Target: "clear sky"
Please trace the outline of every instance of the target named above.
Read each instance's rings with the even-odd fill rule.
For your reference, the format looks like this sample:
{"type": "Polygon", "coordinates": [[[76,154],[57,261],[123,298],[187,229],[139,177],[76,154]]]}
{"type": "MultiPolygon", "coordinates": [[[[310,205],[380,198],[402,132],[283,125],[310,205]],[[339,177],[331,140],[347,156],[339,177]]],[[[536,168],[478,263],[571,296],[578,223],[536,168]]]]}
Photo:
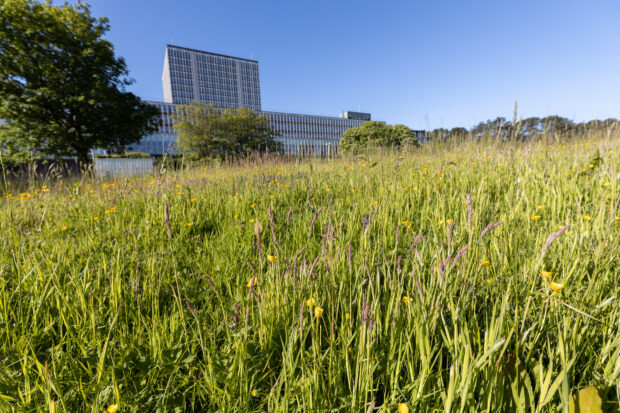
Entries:
{"type": "Polygon", "coordinates": [[[129,89],[144,99],[163,100],[161,77],[165,45],[170,44],[258,60],[261,85],[262,108],[266,110],[337,116],[344,109],[372,112],[373,119],[405,124],[415,129],[462,126],[469,127],[498,115],[511,119],[515,100],[523,117],[556,114],[578,121],[611,117],[620,118],[620,0],[458,1],[376,1],[315,0],[309,1],[231,0],[217,1],[195,0],[90,0],[93,14],[110,18],[111,29],[107,37],[113,42],[117,54],[125,58],[135,83],[129,89]]]}

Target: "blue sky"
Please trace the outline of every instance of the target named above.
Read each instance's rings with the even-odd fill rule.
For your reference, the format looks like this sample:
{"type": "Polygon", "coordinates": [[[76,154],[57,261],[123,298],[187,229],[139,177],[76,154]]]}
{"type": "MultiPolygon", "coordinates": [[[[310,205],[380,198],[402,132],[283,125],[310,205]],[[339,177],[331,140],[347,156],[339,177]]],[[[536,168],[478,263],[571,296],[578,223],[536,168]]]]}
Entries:
{"type": "Polygon", "coordinates": [[[338,116],[343,109],[372,112],[373,119],[405,124],[415,129],[463,126],[468,127],[497,116],[512,118],[514,102],[518,102],[521,117],[557,114],[579,121],[620,116],[620,1],[554,1],[336,1],[319,0],[307,1],[91,0],[93,15],[109,17],[111,29],[107,36],[113,42],[117,54],[124,57],[136,83],[129,89],[144,99],[162,100],[161,76],[165,45],[170,44],[259,60],[262,106],[266,110],[338,116]]]}

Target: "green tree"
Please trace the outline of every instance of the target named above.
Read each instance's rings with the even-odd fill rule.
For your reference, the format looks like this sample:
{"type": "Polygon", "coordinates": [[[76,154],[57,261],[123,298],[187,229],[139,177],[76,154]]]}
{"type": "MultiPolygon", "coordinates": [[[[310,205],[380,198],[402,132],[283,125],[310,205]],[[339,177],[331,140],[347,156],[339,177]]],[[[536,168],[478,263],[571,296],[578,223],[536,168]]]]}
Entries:
{"type": "Polygon", "coordinates": [[[0,126],[0,146],[11,156],[23,158],[54,156],[76,156],[83,162],[88,162],[88,154],[92,148],[103,148],[118,152],[154,129],[152,121],[159,111],[124,89],[134,81],[128,78],[128,70],[124,59],[115,57],[112,44],[101,37],[109,30],[108,19],[91,17],[89,6],[81,1],[74,5],[65,4],[58,6],[33,0],[0,0],[0,117],[9,121],[0,126]]]}
{"type": "Polygon", "coordinates": [[[391,126],[392,132],[392,145],[399,146],[419,146],[416,136],[414,131],[405,125],[399,124],[391,126]]]}
{"type": "Polygon", "coordinates": [[[180,150],[185,153],[193,154],[198,157],[208,157],[216,154],[229,155],[238,155],[254,151],[280,151],[280,143],[275,140],[277,134],[270,128],[268,119],[247,108],[231,109],[233,108],[219,109],[214,106],[195,101],[187,105],[181,105],[177,107],[177,113],[173,115],[174,127],[178,137],[177,143],[180,150]]]}
{"type": "Polygon", "coordinates": [[[340,149],[343,153],[358,153],[366,150],[380,147],[385,148],[396,148],[405,145],[418,145],[414,131],[402,124],[390,125],[376,121],[367,121],[356,127],[346,130],[343,134],[339,145],[340,149]]]}

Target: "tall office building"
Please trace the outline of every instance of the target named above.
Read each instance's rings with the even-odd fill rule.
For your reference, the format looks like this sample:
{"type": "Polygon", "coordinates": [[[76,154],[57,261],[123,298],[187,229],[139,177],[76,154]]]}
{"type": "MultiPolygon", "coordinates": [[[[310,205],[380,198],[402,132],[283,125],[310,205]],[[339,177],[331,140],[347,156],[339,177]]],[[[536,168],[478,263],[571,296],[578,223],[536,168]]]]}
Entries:
{"type": "Polygon", "coordinates": [[[166,49],[162,79],[164,94],[164,102],[149,102],[161,111],[160,121],[156,132],[145,137],[130,149],[157,155],[161,155],[175,152],[177,138],[173,128],[172,114],[176,113],[176,105],[197,101],[221,108],[234,108],[247,107],[267,118],[272,129],[280,135],[277,139],[281,142],[284,153],[304,156],[308,155],[331,156],[336,155],[342,134],[348,129],[359,125],[370,118],[370,113],[345,112],[339,117],[320,116],[266,111],[261,110],[259,79],[257,61],[233,57],[175,46],[168,45],[166,49]]]}
{"type": "Polygon", "coordinates": [[[261,109],[258,62],[253,60],[239,58],[175,46],[167,45],[165,55],[162,79],[164,95],[164,102],[176,104],[187,104],[193,101],[198,101],[218,107],[249,108],[256,111],[261,109]]]}

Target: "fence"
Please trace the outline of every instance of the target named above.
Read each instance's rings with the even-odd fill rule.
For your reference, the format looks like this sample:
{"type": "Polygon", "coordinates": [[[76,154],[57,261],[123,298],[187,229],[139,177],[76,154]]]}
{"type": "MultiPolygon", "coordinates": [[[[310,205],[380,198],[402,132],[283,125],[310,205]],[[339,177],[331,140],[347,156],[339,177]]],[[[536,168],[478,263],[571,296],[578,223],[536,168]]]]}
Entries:
{"type": "Polygon", "coordinates": [[[143,174],[152,173],[154,169],[153,166],[153,158],[95,158],[94,162],[95,172],[97,176],[107,176],[139,175],[143,174]]]}

